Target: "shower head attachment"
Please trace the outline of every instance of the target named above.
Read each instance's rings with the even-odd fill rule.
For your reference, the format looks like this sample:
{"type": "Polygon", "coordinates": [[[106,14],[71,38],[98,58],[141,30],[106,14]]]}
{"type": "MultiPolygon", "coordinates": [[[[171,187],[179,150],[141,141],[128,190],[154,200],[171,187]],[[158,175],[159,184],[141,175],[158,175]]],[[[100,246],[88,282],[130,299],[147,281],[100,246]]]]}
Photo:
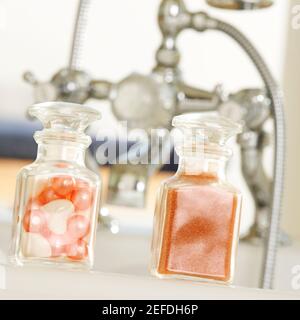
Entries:
{"type": "Polygon", "coordinates": [[[249,10],[266,8],[272,6],[274,2],[273,0],[206,0],[206,2],[210,5],[214,7],[225,9],[242,10],[249,10]]]}

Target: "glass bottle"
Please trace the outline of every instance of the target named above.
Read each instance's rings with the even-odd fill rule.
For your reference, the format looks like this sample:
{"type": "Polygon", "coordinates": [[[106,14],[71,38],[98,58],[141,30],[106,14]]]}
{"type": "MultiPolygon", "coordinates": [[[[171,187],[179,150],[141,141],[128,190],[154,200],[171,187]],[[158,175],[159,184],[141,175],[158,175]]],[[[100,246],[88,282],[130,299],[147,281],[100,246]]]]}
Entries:
{"type": "Polygon", "coordinates": [[[43,123],[44,129],[35,133],[34,138],[38,145],[37,159],[32,163],[20,170],[17,179],[16,192],[14,208],[12,240],[10,250],[10,261],[15,264],[20,265],[28,263],[43,263],[68,267],[91,268],[93,263],[95,237],[99,208],[100,186],[100,177],[85,167],[85,152],[92,139],[83,132],[92,121],[100,118],[100,112],[90,107],[77,104],[61,102],[47,102],[34,105],[28,109],[32,116],[36,117],[43,123]]]}
{"type": "Polygon", "coordinates": [[[199,280],[211,282],[231,283],[233,278],[236,252],[238,241],[241,201],[241,196],[239,191],[226,181],[226,163],[232,153],[225,145],[226,139],[242,131],[240,125],[226,118],[198,113],[192,113],[174,117],[172,124],[183,133],[180,144],[175,144],[176,151],[179,156],[179,162],[178,169],[175,175],[163,182],[159,193],[155,212],[152,245],[151,273],[161,278],[177,278],[199,280]]]}

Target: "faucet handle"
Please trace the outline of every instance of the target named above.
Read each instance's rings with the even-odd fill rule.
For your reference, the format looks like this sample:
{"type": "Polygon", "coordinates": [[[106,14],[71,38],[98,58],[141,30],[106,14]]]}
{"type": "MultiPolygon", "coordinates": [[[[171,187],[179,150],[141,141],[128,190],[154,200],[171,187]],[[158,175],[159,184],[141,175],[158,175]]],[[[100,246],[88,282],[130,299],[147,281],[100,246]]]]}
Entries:
{"type": "Polygon", "coordinates": [[[50,80],[51,81],[43,82],[38,81],[36,77],[32,73],[28,71],[24,73],[23,77],[25,81],[31,84],[34,88],[35,102],[56,101],[62,101],[83,104],[90,96],[90,84],[91,80],[89,75],[85,72],[81,70],[75,70],[67,68],[63,68],[56,73],[50,80]]]}
{"type": "Polygon", "coordinates": [[[34,90],[34,102],[36,103],[48,101],[52,101],[56,100],[57,94],[56,95],[56,90],[52,83],[48,82],[40,82],[32,72],[28,71],[26,71],[23,75],[23,79],[28,83],[33,86],[34,90]]]}
{"type": "Polygon", "coordinates": [[[244,121],[245,127],[251,130],[259,131],[262,126],[269,117],[271,113],[271,101],[265,88],[247,88],[234,93],[230,94],[227,100],[222,103],[219,108],[219,112],[223,115],[232,119],[236,121],[244,121]]]}
{"type": "Polygon", "coordinates": [[[79,70],[67,68],[63,68],[56,73],[52,78],[50,82],[56,91],[56,99],[54,100],[59,100],[68,102],[77,103],[81,104],[88,100],[90,96],[90,83],[91,79],[88,73],[82,70],[79,70]]]}
{"type": "Polygon", "coordinates": [[[25,73],[24,71],[23,77],[24,81],[34,86],[38,84],[38,81],[35,75],[30,71],[26,71],[25,73]]]}

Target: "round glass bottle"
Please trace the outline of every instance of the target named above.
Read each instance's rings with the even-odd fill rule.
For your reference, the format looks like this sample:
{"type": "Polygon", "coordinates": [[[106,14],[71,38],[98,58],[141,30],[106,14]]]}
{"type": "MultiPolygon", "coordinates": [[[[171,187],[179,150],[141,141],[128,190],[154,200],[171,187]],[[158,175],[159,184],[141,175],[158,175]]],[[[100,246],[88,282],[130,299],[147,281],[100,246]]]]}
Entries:
{"type": "Polygon", "coordinates": [[[90,107],[76,104],[61,102],[48,102],[34,105],[28,109],[32,116],[36,117],[43,123],[44,129],[35,133],[34,138],[38,144],[37,158],[33,163],[23,168],[19,173],[17,179],[16,192],[14,208],[10,261],[15,264],[20,265],[27,263],[55,264],[61,266],[68,266],[84,268],[89,268],[93,265],[95,237],[100,200],[100,177],[85,167],[85,152],[92,139],[83,132],[92,121],[100,118],[100,112],[90,107]]]}
{"type": "Polygon", "coordinates": [[[241,196],[239,191],[226,181],[226,163],[232,152],[224,145],[227,139],[241,131],[241,126],[226,118],[198,113],[176,116],[173,120],[173,126],[181,130],[183,138],[180,143],[174,146],[179,157],[179,166],[175,175],[163,182],[158,197],[155,213],[152,246],[151,273],[161,278],[178,278],[227,283],[232,283],[236,251],[238,241],[241,201],[241,196]]]}

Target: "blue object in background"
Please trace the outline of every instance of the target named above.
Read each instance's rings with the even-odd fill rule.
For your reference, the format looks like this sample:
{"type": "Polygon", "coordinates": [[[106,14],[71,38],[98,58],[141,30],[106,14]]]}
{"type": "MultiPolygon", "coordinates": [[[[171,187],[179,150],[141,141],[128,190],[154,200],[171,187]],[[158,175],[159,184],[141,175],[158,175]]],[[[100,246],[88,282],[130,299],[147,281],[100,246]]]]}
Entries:
{"type": "Polygon", "coordinates": [[[5,157],[23,159],[34,159],[36,155],[37,150],[37,146],[33,138],[33,135],[36,130],[40,130],[42,128],[40,124],[34,122],[18,121],[5,121],[1,120],[0,123],[0,157],[5,157]]]}

